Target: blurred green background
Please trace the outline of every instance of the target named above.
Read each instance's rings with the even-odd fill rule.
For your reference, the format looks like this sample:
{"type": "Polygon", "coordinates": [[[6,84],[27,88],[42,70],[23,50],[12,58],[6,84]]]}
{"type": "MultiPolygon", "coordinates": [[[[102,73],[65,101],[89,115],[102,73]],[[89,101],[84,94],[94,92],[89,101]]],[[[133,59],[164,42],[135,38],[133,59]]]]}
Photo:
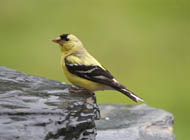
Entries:
{"type": "MultiPolygon", "coordinates": [[[[0,65],[6,66],[29,74],[41,76],[56,80],[68,82],[64,76],[60,64],[60,51],[56,44],[50,41],[62,33],[72,33],[76,35],[81,39],[88,50],[122,83],[141,97],[143,97],[148,105],[155,107],[164,109],[174,114],[175,118],[175,124],[174,131],[178,140],[187,140],[190,136],[190,69],[190,6],[189,0],[156,0],[158,1],[147,0],[76,0],[0,0],[0,65]]],[[[113,91],[97,92],[98,103],[131,104],[132,102],[123,95],[113,91]]]]}

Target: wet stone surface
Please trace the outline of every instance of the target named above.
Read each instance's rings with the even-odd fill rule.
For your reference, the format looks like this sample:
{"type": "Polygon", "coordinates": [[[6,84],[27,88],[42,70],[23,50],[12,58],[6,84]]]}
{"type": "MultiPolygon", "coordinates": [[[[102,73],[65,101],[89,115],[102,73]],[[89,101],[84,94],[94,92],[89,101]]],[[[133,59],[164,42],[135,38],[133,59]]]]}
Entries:
{"type": "Polygon", "coordinates": [[[101,140],[175,140],[172,130],[173,130],[173,118],[172,114],[162,110],[149,107],[143,104],[130,106],[126,105],[100,105],[101,115],[101,120],[99,109],[96,103],[96,98],[94,94],[70,93],[68,91],[69,85],[56,81],[36,76],[32,76],[4,67],[0,66],[0,140],[96,140],[94,139],[101,140]]]}
{"type": "Polygon", "coordinates": [[[68,90],[69,85],[56,81],[40,77],[32,76],[4,67],[0,67],[0,140],[17,140],[15,139],[24,140],[63,140],[86,140],[84,139],[94,140],[96,135],[95,122],[93,121],[99,117],[98,109],[95,100],[95,96],[84,94],[69,93],[68,90]]]}

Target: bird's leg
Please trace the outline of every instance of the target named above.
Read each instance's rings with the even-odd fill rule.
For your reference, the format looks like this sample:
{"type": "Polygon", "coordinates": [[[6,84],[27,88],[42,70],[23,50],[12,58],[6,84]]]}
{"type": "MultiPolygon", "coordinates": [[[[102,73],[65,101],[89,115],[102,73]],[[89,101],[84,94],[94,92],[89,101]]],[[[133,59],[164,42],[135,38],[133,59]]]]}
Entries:
{"type": "Polygon", "coordinates": [[[89,94],[95,94],[93,92],[83,88],[75,87],[69,87],[69,92],[74,93],[89,93],[87,94],[91,93],[89,94]]]}

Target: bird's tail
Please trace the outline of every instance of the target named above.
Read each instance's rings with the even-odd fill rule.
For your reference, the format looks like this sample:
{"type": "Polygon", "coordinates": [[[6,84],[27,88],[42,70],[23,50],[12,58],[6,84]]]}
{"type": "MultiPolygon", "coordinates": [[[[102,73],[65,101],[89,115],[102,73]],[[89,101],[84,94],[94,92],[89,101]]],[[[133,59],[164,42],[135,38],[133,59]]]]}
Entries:
{"type": "Polygon", "coordinates": [[[144,100],[136,95],[131,91],[125,87],[121,85],[119,86],[121,87],[113,87],[114,89],[122,93],[127,96],[134,101],[138,103],[138,101],[140,101],[144,102],[144,100]]]}

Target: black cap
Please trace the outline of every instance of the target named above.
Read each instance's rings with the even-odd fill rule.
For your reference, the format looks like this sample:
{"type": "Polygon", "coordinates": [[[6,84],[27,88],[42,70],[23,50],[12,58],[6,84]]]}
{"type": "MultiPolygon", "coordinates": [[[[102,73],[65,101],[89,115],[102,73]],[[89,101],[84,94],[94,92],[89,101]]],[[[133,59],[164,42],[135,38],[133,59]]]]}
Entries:
{"type": "Polygon", "coordinates": [[[69,41],[69,39],[67,38],[69,34],[64,34],[60,35],[61,39],[67,41],[69,41]]]}

